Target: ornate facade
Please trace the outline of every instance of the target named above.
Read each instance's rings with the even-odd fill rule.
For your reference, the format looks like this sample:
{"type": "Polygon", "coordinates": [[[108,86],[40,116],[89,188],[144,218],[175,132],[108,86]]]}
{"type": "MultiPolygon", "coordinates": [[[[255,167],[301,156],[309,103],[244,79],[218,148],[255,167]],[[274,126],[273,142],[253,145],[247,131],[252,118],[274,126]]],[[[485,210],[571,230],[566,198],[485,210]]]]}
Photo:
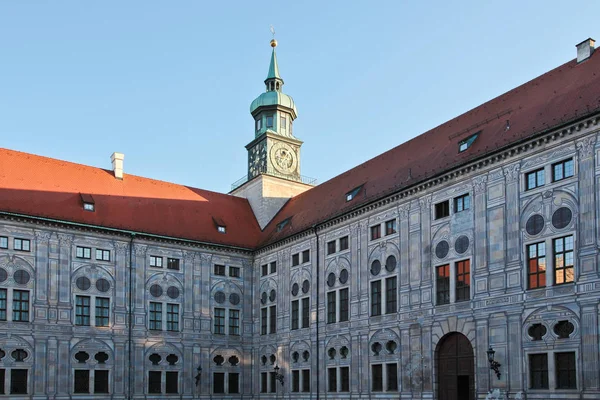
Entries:
{"type": "MultiPolygon", "coordinates": [[[[138,188],[130,201],[133,213],[144,209],[159,228],[135,219],[114,223],[110,219],[124,203],[110,196],[113,185],[134,185],[140,178],[121,174],[122,181],[99,168],[86,167],[79,173],[69,164],[7,150],[1,154],[0,202],[0,398],[20,399],[297,398],[482,399],[494,388],[514,399],[596,399],[600,397],[599,341],[599,219],[600,151],[599,56],[593,53],[593,41],[586,41],[581,57],[470,112],[426,134],[428,142],[438,141],[454,163],[428,159],[430,170],[421,171],[396,153],[371,160],[369,178],[364,178],[358,168],[311,189],[299,176],[299,142],[290,130],[297,113],[292,98],[275,95],[273,103],[253,102],[256,138],[249,146],[249,180],[232,192],[249,200],[219,194],[207,207],[223,201],[221,209],[201,209],[209,216],[197,226],[209,233],[193,237],[180,226],[201,214],[173,212],[193,201],[173,187],[162,197],[138,188]],[[256,221],[238,237],[243,218],[226,219],[238,209],[256,211],[248,186],[268,177],[270,184],[301,193],[287,202],[258,204],[277,209],[260,229],[256,221]],[[22,175],[43,164],[49,168],[57,195],[22,175]],[[273,175],[266,157],[255,162],[257,140],[273,141],[273,175]],[[396,170],[393,181],[380,182],[383,171],[372,166],[379,161],[396,170]],[[85,176],[74,189],[65,189],[64,171],[85,176]],[[324,204],[339,201],[338,213],[320,213],[312,195],[324,204]],[[274,115],[290,127],[283,136],[266,121],[274,115]],[[542,97],[537,88],[545,84],[555,97],[542,97]],[[88,185],[93,180],[109,179],[101,190],[88,185]],[[503,145],[481,146],[484,140],[497,140],[503,145]],[[546,112],[554,126],[538,116],[546,112]],[[149,207],[137,200],[152,197],[149,207]]],[[[274,51],[266,91],[278,93],[282,84],[274,51]]],[[[197,191],[205,198],[218,195],[197,191]]]]}

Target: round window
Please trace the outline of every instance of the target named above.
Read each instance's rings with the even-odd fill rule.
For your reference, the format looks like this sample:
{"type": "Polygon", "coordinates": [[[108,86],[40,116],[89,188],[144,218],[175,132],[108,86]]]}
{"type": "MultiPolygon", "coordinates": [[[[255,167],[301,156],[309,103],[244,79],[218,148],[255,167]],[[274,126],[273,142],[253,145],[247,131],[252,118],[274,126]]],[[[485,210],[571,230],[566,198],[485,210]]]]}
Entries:
{"type": "Polygon", "coordinates": [[[91,285],[90,280],[86,277],[79,277],[76,281],[76,285],[78,289],[83,290],[87,290],[89,289],[91,285]]]}
{"type": "Polygon", "coordinates": [[[292,286],[292,288],[291,292],[293,296],[296,296],[298,294],[299,290],[299,285],[296,283],[295,282],[292,286]]]}
{"type": "Polygon", "coordinates": [[[333,287],[335,283],[336,277],[334,273],[332,272],[330,273],[329,274],[327,280],[327,284],[329,287],[333,287]]]}
{"type": "Polygon", "coordinates": [[[101,278],[96,281],[96,289],[100,292],[106,292],[110,290],[110,283],[105,279],[101,278]]]}
{"type": "Polygon", "coordinates": [[[2,268],[0,268],[0,282],[3,282],[7,280],[8,274],[6,270],[2,268]]]}
{"type": "Polygon", "coordinates": [[[569,208],[565,207],[561,207],[554,212],[552,218],[552,222],[553,226],[557,229],[563,229],[567,227],[571,223],[572,217],[572,212],[569,208]]]}
{"type": "Polygon", "coordinates": [[[467,236],[463,235],[459,237],[458,237],[455,242],[455,249],[457,253],[462,254],[466,252],[469,246],[469,239],[467,236]]]}
{"type": "Polygon", "coordinates": [[[371,274],[373,275],[377,275],[380,273],[381,269],[381,264],[379,260],[376,260],[372,262],[371,267],[371,274]]]}
{"type": "Polygon", "coordinates": [[[529,235],[534,236],[539,234],[543,230],[544,224],[545,223],[544,219],[541,215],[537,214],[535,214],[530,217],[527,221],[526,226],[526,230],[529,235]]]}
{"type": "Polygon", "coordinates": [[[349,274],[347,269],[343,269],[340,273],[340,275],[339,280],[341,284],[345,284],[348,280],[349,274]]]}
{"type": "MultiPolygon", "coordinates": [[[[28,283],[30,279],[30,275],[27,271],[23,270],[17,270],[14,274],[14,279],[16,283],[21,284],[26,284],[28,283]]],[[[89,288],[89,283],[88,286],[89,288]]]]}
{"type": "Polygon", "coordinates": [[[308,292],[310,288],[310,282],[308,280],[304,280],[302,286],[302,291],[304,294],[308,293],[308,292]]]}
{"type": "Polygon", "coordinates": [[[170,286],[167,290],[167,296],[171,298],[171,299],[175,299],[179,297],[180,293],[179,289],[178,288],[174,286],[170,286]]]}
{"type": "Polygon", "coordinates": [[[438,243],[435,249],[436,258],[441,259],[445,258],[448,254],[449,250],[449,246],[448,242],[444,240],[438,243]]]}
{"type": "Polygon", "coordinates": [[[269,297],[269,299],[271,302],[275,301],[276,297],[276,292],[273,288],[270,292],[269,297]]]}
{"type": "Polygon", "coordinates": [[[215,302],[219,303],[217,304],[222,304],[225,300],[226,298],[225,293],[224,293],[221,291],[217,291],[214,296],[215,302]]]}
{"type": "Polygon", "coordinates": [[[229,300],[232,305],[238,305],[240,302],[240,296],[236,293],[231,293],[229,297],[229,300]]]}
{"type": "Polygon", "coordinates": [[[155,284],[150,287],[150,294],[155,297],[159,297],[162,296],[163,292],[162,286],[155,284]]]}
{"type": "Polygon", "coordinates": [[[388,272],[391,272],[395,270],[397,263],[396,257],[392,255],[390,255],[386,260],[386,262],[385,267],[388,272]]]}
{"type": "Polygon", "coordinates": [[[261,297],[261,302],[262,304],[266,304],[267,300],[267,294],[266,292],[262,292],[261,297]]]}

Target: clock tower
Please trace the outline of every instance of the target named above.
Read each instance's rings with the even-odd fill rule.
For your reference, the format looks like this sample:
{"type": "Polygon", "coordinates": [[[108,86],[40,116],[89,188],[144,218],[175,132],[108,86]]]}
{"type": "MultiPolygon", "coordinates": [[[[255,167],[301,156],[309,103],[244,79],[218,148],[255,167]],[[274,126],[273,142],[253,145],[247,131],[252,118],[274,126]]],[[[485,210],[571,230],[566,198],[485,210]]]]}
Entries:
{"type": "Polygon", "coordinates": [[[254,138],[246,147],[248,153],[247,176],[233,186],[231,194],[248,199],[262,228],[267,224],[288,199],[311,188],[314,181],[301,176],[300,171],[300,149],[303,142],[293,135],[293,123],[297,117],[297,110],[293,98],[282,92],[284,82],[279,73],[276,51],[277,42],[274,38],[270,43],[272,51],[268,74],[265,80],[266,91],[261,94],[251,103],[250,112],[254,120],[254,138]]]}

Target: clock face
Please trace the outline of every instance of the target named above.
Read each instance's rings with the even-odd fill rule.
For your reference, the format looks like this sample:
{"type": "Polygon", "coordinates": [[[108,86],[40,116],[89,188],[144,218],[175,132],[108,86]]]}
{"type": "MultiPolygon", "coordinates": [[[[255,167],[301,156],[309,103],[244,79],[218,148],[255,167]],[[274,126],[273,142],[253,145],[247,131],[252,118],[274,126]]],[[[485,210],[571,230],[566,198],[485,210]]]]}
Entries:
{"type": "Polygon", "coordinates": [[[249,155],[249,164],[248,168],[251,176],[254,177],[262,172],[266,172],[266,141],[256,146],[252,149],[249,155]]]}
{"type": "Polygon", "coordinates": [[[297,166],[297,161],[296,154],[292,148],[288,145],[284,143],[277,143],[272,146],[270,153],[271,161],[273,165],[277,171],[282,173],[287,174],[291,173],[295,171],[297,166]]]}

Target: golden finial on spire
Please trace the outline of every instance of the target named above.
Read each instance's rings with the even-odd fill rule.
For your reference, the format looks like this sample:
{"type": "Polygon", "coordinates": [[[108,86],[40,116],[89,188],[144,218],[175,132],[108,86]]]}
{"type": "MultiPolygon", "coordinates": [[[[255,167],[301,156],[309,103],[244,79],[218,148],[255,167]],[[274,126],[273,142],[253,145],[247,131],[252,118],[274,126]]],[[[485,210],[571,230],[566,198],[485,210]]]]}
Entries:
{"type": "Polygon", "coordinates": [[[278,44],[276,39],[275,38],[275,30],[272,24],[270,27],[270,30],[273,36],[273,38],[270,42],[271,47],[275,48],[277,45],[278,44]]]}

